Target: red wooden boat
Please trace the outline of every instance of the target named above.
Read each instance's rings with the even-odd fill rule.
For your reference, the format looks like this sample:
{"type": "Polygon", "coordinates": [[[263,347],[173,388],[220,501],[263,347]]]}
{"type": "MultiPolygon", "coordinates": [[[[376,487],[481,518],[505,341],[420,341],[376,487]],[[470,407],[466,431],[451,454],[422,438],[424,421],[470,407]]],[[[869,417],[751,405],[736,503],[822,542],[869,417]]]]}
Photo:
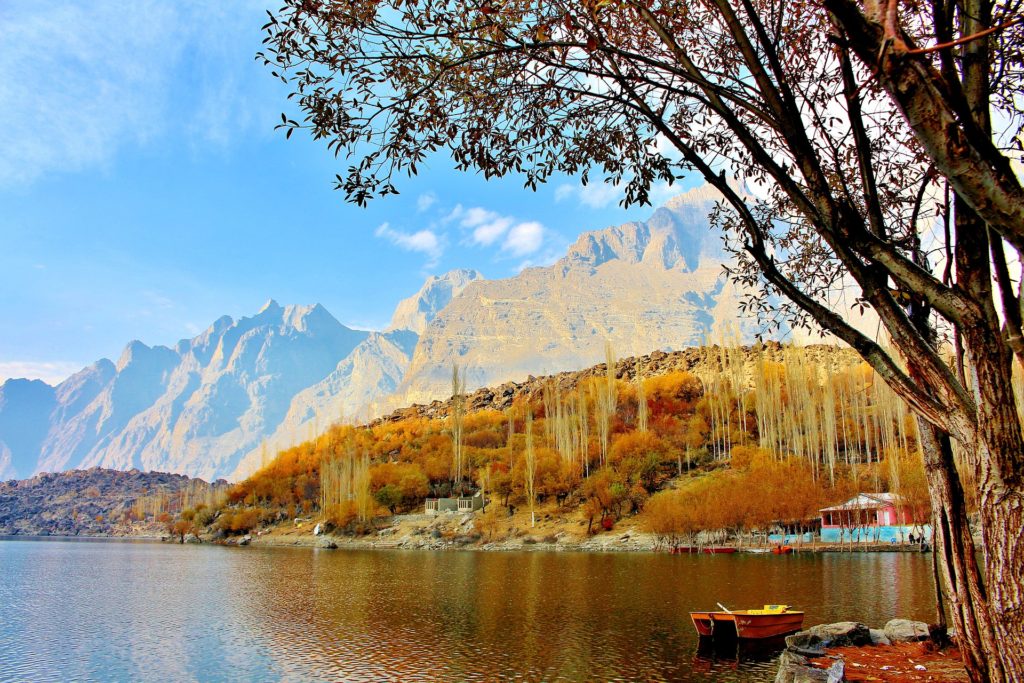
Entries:
{"type": "Polygon", "coordinates": [[[732,554],[737,552],[737,548],[733,547],[705,547],[703,550],[704,553],[713,554],[732,554]]]}
{"type": "Polygon", "coordinates": [[[690,615],[699,637],[727,637],[745,639],[763,639],[783,636],[799,631],[802,626],[804,614],[802,611],[790,611],[787,605],[765,605],[763,609],[711,611],[703,612],[691,612],[690,615]]]}

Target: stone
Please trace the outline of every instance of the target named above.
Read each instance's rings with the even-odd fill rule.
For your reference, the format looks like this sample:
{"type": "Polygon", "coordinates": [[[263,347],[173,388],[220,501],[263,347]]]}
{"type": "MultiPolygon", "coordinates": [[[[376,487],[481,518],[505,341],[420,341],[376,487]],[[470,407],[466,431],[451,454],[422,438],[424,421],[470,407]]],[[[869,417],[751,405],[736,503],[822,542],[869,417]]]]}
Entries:
{"type": "Polygon", "coordinates": [[[322,534],[323,530],[322,529],[322,525],[321,523],[317,523],[313,530],[313,534],[314,536],[318,536],[322,534]]]}
{"type": "Polygon", "coordinates": [[[779,656],[780,667],[775,678],[776,683],[838,683],[844,680],[844,662],[840,659],[836,660],[829,669],[820,669],[810,665],[807,658],[788,649],[779,656]]]}
{"type": "Polygon", "coordinates": [[[242,546],[246,546],[250,544],[252,539],[251,535],[245,535],[238,541],[238,545],[242,546]]]}
{"type": "Polygon", "coordinates": [[[886,635],[884,631],[880,629],[869,629],[871,640],[873,645],[884,645],[886,646],[891,645],[891,641],[886,635]]]}
{"type": "Polygon", "coordinates": [[[826,670],[817,669],[806,666],[791,664],[781,666],[775,679],[775,683],[830,683],[829,674],[826,670]]]}
{"type": "Polygon", "coordinates": [[[809,630],[812,635],[817,636],[825,647],[863,646],[871,643],[870,630],[865,624],[858,622],[846,621],[814,626],[809,630]]]}
{"type": "Polygon", "coordinates": [[[804,666],[808,664],[808,657],[801,654],[791,649],[787,649],[780,654],[779,659],[780,665],[797,665],[804,666]]]}
{"type": "Polygon", "coordinates": [[[183,539],[183,543],[190,544],[198,544],[202,541],[194,534],[190,533],[185,535],[183,539]]]}
{"type": "Polygon", "coordinates": [[[886,637],[892,642],[914,642],[927,640],[929,637],[929,629],[927,624],[923,622],[904,619],[893,619],[886,623],[884,630],[886,637]]]}
{"type": "Polygon", "coordinates": [[[322,538],[318,540],[316,547],[324,549],[337,549],[338,545],[335,541],[329,538],[322,538]]]}
{"type": "Polygon", "coordinates": [[[788,650],[803,656],[820,656],[825,653],[821,638],[809,631],[802,631],[786,637],[785,642],[788,650]]]}

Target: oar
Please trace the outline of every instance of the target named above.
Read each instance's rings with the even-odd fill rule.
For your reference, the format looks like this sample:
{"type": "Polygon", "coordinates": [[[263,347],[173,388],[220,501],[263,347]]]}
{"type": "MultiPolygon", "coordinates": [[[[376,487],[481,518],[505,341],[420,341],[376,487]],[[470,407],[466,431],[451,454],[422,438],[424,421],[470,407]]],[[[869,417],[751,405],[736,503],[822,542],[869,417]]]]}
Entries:
{"type": "Polygon", "coordinates": [[[731,610],[730,610],[723,605],[719,602],[715,603],[724,611],[727,613],[732,614],[731,610]]]}

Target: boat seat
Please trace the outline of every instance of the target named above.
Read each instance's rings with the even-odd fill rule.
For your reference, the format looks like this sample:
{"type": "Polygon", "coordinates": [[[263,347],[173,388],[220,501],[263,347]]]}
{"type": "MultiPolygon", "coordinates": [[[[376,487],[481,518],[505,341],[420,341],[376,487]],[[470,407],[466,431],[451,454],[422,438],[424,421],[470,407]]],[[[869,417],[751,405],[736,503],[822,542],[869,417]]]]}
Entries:
{"type": "Polygon", "coordinates": [[[764,608],[759,610],[756,609],[748,610],[748,614],[760,614],[764,615],[771,614],[783,614],[789,607],[789,605],[784,605],[773,604],[769,605],[764,605],[764,608]]]}

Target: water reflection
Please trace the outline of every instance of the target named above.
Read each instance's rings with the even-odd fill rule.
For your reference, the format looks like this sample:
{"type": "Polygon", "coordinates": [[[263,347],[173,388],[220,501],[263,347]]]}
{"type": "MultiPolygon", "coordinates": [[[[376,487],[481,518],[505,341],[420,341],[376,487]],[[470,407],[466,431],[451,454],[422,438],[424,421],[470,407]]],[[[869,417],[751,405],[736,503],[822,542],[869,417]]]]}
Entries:
{"type": "Polygon", "coordinates": [[[752,641],[724,638],[716,639],[700,637],[693,660],[694,672],[709,673],[722,666],[736,670],[742,665],[748,669],[754,668],[754,664],[774,663],[785,646],[785,637],[779,637],[752,641]]]}
{"type": "Polygon", "coordinates": [[[751,651],[700,650],[687,612],[721,603],[733,608],[774,602],[791,603],[806,611],[807,624],[854,618],[876,626],[895,615],[927,619],[932,599],[928,558],[913,554],[758,556],[599,555],[562,553],[384,552],[314,551],[307,549],[239,549],[150,545],[0,542],[0,680],[111,680],[580,681],[771,680],[777,646],[751,651]]]}

